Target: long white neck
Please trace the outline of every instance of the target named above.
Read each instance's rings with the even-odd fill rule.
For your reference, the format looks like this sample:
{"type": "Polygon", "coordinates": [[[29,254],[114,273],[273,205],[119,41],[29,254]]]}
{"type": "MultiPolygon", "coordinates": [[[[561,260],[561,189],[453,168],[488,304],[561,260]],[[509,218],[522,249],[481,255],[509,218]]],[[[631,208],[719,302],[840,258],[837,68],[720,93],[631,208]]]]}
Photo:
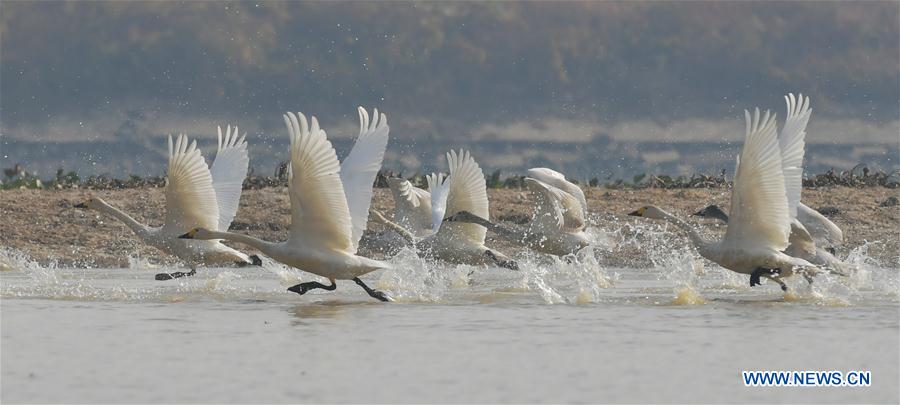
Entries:
{"type": "Polygon", "coordinates": [[[116,218],[127,226],[136,234],[140,236],[147,236],[150,230],[150,228],[138,222],[127,214],[103,201],[100,201],[99,210],[116,218]]]}
{"type": "Polygon", "coordinates": [[[685,222],[665,211],[659,210],[660,212],[661,218],[673,224],[687,233],[692,242],[698,249],[701,255],[707,256],[712,243],[704,239],[695,229],[685,222]]]}
{"type": "Polygon", "coordinates": [[[274,256],[273,252],[279,244],[266,241],[246,235],[228,232],[208,231],[209,238],[203,238],[207,240],[222,239],[243,243],[250,246],[269,256],[274,256]]]}
{"type": "Polygon", "coordinates": [[[414,245],[415,243],[415,238],[413,234],[405,228],[398,224],[385,218],[380,213],[373,216],[375,221],[394,231],[406,240],[409,244],[414,245]]]}

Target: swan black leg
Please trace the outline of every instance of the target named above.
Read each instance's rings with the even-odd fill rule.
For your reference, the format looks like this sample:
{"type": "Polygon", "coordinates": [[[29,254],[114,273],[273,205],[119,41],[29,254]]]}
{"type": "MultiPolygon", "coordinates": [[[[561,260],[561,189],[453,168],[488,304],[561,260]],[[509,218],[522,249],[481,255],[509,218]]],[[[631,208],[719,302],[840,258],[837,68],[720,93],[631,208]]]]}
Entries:
{"type": "Polygon", "coordinates": [[[382,301],[387,302],[391,299],[384,293],[380,291],[374,290],[369,287],[365,284],[364,284],[362,280],[357,277],[352,280],[361,287],[372,297],[382,301]]]}
{"type": "Polygon", "coordinates": [[[490,250],[486,250],[484,254],[490,258],[493,261],[500,267],[506,268],[512,270],[519,270],[518,264],[513,260],[501,260],[494,252],[490,250]]]}
{"type": "Polygon", "coordinates": [[[781,271],[780,269],[769,269],[758,267],[751,273],[750,280],[750,286],[752,287],[760,284],[760,277],[763,276],[772,280],[780,284],[783,291],[787,291],[787,286],[782,281],[777,279],[771,276],[780,275],[781,271]]]}
{"type": "Polygon", "coordinates": [[[189,272],[183,272],[163,273],[159,273],[155,275],[155,279],[159,281],[164,281],[187,276],[192,276],[196,274],[196,270],[193,266],[189,272]]]}
{"type": "Polygon", "coordinates": [[[334,280],[330,280],[332,284],[329,286],[322,284],[318,282],[307,282],[298,284],[288,288],[288,291],[294,292],[300,295],[304,294],[310,290],[315,289],[322,289],[332,291],[336,289],[336,284],[334,280]]]}

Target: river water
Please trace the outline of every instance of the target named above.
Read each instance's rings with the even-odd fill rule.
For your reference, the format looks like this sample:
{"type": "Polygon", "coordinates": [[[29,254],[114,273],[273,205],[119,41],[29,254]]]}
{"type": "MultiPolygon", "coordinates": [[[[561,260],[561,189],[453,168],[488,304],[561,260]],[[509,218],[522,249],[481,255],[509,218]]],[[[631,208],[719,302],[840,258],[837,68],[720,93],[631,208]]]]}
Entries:
{"type": "Polygon", "coordinates": [[[900,282],[897,269],[862,263],[852,278],[820,277],[812,287],[792,279],[792,293],[784,294],[772,283],[750,289],[745,278],[678,252],[653,268],[602,268],[586,254],[574,263],[543,259],[526,261],[521,272],[427,264],[406,252],[391,261],[396,269],[365,276],[367,283],[392,295],[396,302],[382,303],[370,298],[352,282],[339,282],[336,292],[316,291],[300,296],[286,291],[286,286],[315,277],[267,261],[263,268],[200,269],[196,276],[164,282],[154,281],[153,273],[172,270],[137,262],[125,269],[71,269],[39,266],[20,257],[5,256],[5,271],[0,272],[1,402],[690,402],[899,402],[900,282]],[[746,370],[868,370],[873,374],[870,387],[745,387],[740,373],[746,370]]]}

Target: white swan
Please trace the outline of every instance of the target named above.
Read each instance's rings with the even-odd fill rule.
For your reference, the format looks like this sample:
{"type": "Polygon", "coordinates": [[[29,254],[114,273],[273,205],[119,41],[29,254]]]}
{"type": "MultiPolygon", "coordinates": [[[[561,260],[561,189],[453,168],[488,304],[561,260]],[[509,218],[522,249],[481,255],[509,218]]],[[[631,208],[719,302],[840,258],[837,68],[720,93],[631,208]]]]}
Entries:
{"type": "Polygon", "coordinates": [[[419,238],[424,237],[433,232],[431,213],[432,209],[430,192],[414,186],[407,179],[397,178],[388,178],[387,180],[395,203],[393,220],[394,222],[410,231],[413,235],[419,238]]]}
{"type": "Polygon", "coordinates": [[[291,157],[289,186],[291,205],[291,226],[288,240],[275,243],[236,233],[218,232],[203,228],[194,229],[181,236],[187,239],[225,239],[245,243],[280,262],[329,279],[331,286],[315,282],[300,283],[287,289],[301,295],[312,289],[335,290],[337,279],[352,280],[373,297],[382,301],[390,300],[384,293],[369,288],[357,277],[389,266],[385,263],[356,255],[359,240],[367,224],[369,207],[372,197],[374,179],[381,165],[388,140],[389,129],[385,114],[379,115],[376,109],[371,123],[366,111],[359,106],[360,132],[353,149],[340,165],[335,152],[314,115],[309,123],[303,114],[286,113],[284,118],[291,140],[291,157]]]}
{"type": "MultiPolygon", "coordinates": [[[[745,110],[746,128],[746,139],[736,166],[732,198],[731,213],[724,237],[719,242],[708,242],[686,223],[655,206],[642,207],[628,215],[667,220],[686,231],[702,256],[732,271],[751,275],[750,286],[759,285],[759,277],[766,277],[780,284],[781,288],[786,291],[787,287],[781,279],[800,271],[808,280],[820,270],[808,261],[790,256],[782,252],[788,247],[792,219],[796,218],[801,188],[802,160],[805,132],[785,130],[779,138],[776,134],[775,116],[767,111],[761,118],[758,108],[752,116],[745,110]]],[[[789,123],[800,118],[795,114],[798,110],[792,96],[788,100],[790,113],[785,128],[795,128],[789,123]]]]}
{"type": "MultiPolygon", "coordinates": [[[[427,191],[412,185],[408,180],[401,178],[388,178],[387,182],[395,202],[394,207],[393,222],[410,232],[415,238],[420,238],[432,233],[431,210],[431,194],[427,191]]],[[[361,251],[373,253],[379,253],[391,256],[410,244],[405,236],[397,233],[394,229],[390,228],[381,232],[365,234],[359,243],[361,251]]],[[[379,211],[376,216],[383,217],[379,211]]]]}
{"type": "Polygon", "coordinates": [[[485,246],[486,228],[480,224],[457,222],[444,222],[445,212],[467,211],[484,218],[488,217],[489,209],[485,179],[482,170],[469,153],[462,150],[458,152],[451,150],[447,155],[450,175],[446,177],[440,173],[427,176],[431,195],[432,221],[433,233],[421,239],[416,238],[412,233],[373,210],[374,219],[404,236],[410,244],[414,245],[419,255],[428,258],[436,259],[455,264],[482,265],[494,265],[518,271],[518,264],[503,254],[485,246]]]}
{"type": "MultiPolygon", "coordinates": [[[[843,238],[840,229],[832,222],[816,211],[801,203],[798,207],[798,220],[791,223],[791,232],[789,238],[789,245],[783,253],[806,260],[834,274],[846,276],[852,267],[835,257],[828,247],[823,247],[831,241],[839,241],[843,238]],[[812,228],[816,231],[808,231],[812,228]]],[[[693,215],[701,217],[717,219],[727,223],[729,218],[727,214],[718,206],[714,204],[706,207],[693,215]]]]}
{"type": "MultiPolygon", "coordinates": [[[[527,176],[524,180],[527,187],[535,198],[536,204],[532,219],[527,229],[514,229],[499,225],[466,211],[459,212],[449,217],[444,221],[455,221],[475,223],[482,225],[509,241],[527,247],[536,251],[559,256],[563,256],[574,253],[588,245],[590,241],[584,230],[586,222],[584,215],[583,192],[579,197],[543,181],[527,176]]],[[[565,180],[563,175],[550,169],[539,168],[528,170],[529,175],[535,174],[567,189],[582,191],[577,186],[565,180]]]]}
{"type": "Polygon", "coordinates": [[[144,225],[95,196],[74,207],[92,209],[111,215],[125,224],[146,243],[179,258],[190,266],[191,272],[160,273],[155,276],[159,281],[195,274],[197,264],[213,265],[236,262],[260,265],[259,257],[250,257],[215,240],[203,241],[191,241],[177,238],[184,232],[196,227],[226,230],[230,225],[237,211],[243,182],[247,172],[249,160],[245,136],[238,136],[238,128],[229,126],[223,137],[222,128],[218,127],[218,147],[215,160],[211,169],[207,165],[194,141],[189,144],[186,135],[179,135],[174,143],[170,135],[168,139],[169,159],[165,192],[166,200],[166,211],[163,227],[151,227],[144,225]]]}

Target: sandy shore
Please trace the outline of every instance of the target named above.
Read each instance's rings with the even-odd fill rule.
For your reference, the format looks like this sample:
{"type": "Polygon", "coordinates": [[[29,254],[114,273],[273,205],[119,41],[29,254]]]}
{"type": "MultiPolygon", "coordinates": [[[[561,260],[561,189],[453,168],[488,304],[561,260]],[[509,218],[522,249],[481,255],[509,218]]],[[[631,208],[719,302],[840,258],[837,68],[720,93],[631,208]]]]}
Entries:
{"type": "MultiPolygon", "coordinates": [[[[162,223],[164,204],[163,188],[91,191],[87,190],[12,190],[0,192],[0,247],[10,248],[42,264],[55,263],[62,266],[128,267],[130,257],[141,257],[157,263],[171,263],[174,259],[142,244],[128,228],[114,219],[72,207],[91,195],[99,196],[144,223],[157,226],[162,223]]],[[[683,218],[712,202],[727,206],[730,192],[725,188],[668,190],[658,189],[628,190],[611,190],[590,187],[586,192],[592,225],[601,236],[602,246],[597,255],[605,266],[640,266],[650,264],[646,250],[662,247],[676,249],[686,246],[686,239],[670,226],[665,233],[661,222],[626,216],[628,212],[648,203],[658,205],[683,218]]],[[[898,190],[879,187],[856,188],[842,187],[804,189],[803,201],[812,208],[833,207],[839,211],[830,218],[845,231],[845,243],[836,249],[840,258],[862,245],[868,244],[868,256],[890,267],[900,266],[900,206],[880,206],[883,201],[899,194],[898,190]]],[[[260,190],[246,190],[242,196],[241,207],[231,229],[268,240],[285,240],[290,219],[288,195],[285,188],[268,188],[260,190]]],[[[489,191],[492,219],[522,222],[530,214],[529,195],[521,190],[493,189],[489,191]]],[[[376,189],[374,207],[387,212],[391,211],[393,202],[388,189],[376,189]]],[[[694,217],[689,220],[711,236],[723,229],[711,221],[694,217]]],[[[520,249],[495,240],[493,246],[509,254],[523,254],[520,249]]],[[[370,229],[379,230],[377,225],[370,223],[370,229]]],[[[249,251],[246,246],[235,246],[249,251]]]]}

